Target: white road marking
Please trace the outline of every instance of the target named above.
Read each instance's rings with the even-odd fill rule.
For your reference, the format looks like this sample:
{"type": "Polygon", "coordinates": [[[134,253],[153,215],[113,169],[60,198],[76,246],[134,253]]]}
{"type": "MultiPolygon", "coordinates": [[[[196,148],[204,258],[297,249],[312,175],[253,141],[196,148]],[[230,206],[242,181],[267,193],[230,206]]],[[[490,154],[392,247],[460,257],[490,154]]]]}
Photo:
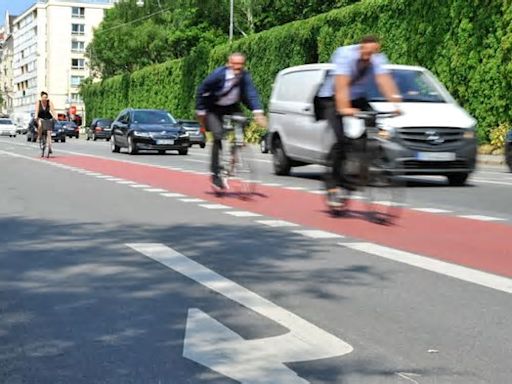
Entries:
{"type": "Polygon", "coordinates": [[[178,193],[162,193],[159,195],[166,197],[184,197],[185,195],[178,193]]]}
{"type": "Polygon", "coordinates": [[[122,181],[122,179],[114,177],[108,177],[110,178],[106,178],[106,180],[110,181],[119,182],[117,181],[122,181]]]}
{"type": "Polygon", "coordinates": [[[300,225],[293,223],[281,220],[260,220],[255,222],[271,227],[296,227],[300,225]]]}
{"type": "Polygon", "coordinates": [[[457,217],[463,218],[476,220],[485,221],[505,221],[506,219],[488,216],[482,215],[461,215],[457,217]]]}
{"type": "Polygon", "coordinates": [[[476,178],[472,178],[471,181],[482,183],[492,184],[508,186],[512,186],[512,182],[504,182],[500,181],[488,180],[476,178]]]}
{"type": "Polygon", "coordinates": [[[167,191],[167,190],[159,188],[146,188],[148,189],[144,189],[144,191],[149,192],[158,193],[162,193],[167,191]]]}
{"type": "Polygon", "coordinates": [[[204,202],[204,200],[203,199],[195,198],[182,198],[184,199],[179,199],[180,201],[188,203],[197,203],[204,202]]]}
{"type": "Polygon", "coordinates": [[[291,232],[293,232],[304,236],[307,237],[315,239],[320,239],[339,238],[344,238],[344,236],[333,233],[320,230],[295,230],[291,232]]]}
{"type": "Polygon", "coordinates": [[[315,194],[321,195],[325,195],[326,193],[326,191],[324,190],[311,190],[308,192],[315,194]]]}
{"type": "Polygon", "coordinates": [[[231,211],[227,212],[223,212],[226,214],[237,217],[261,217],[262,215],[253,212],[245,211],[231,211]]]}
{"type": "Polygon", "coordinates": [[[231,209],[231,207],[225,205],[219,204],[200,204],[201,207],[214,210],[231,209]]]}
{"type": "Polygon", "coordinates": [[[106,175],[99,175],[95,177],[98,177],[96,178],[105,179],[109,178],[112,176],[106,175]]]}
{"type": "Polygon", "coordinates": [[[290,190],[294,190],[301,191],[306,190],[306,188],[298,186],[287,186],[283,188],[290,190]]]}
{"type": "Polygon", "coordinates": [[[349,354],[354,349],[349,344],[289,311],[179,253],[172,249],[161,244],[126,244],[131,248],[240,305],[284,327],[289,331],[277,336],[246,340],[198,308],[190,308],[188,314],[183,351],[183,356],[235,380],[243,384],[308,384],[307,380],[301,378],[283,363],[317,360],[349,354]]]}
{"type": "Polygon", "coordinates": [[[98,177],[96,176],[102,176],[102,174],[101,173],[93,172],[86,172],[86,175],[98,177]]]}
{"type": "Polygon", "coordinates": [[[149,188],[150,186],[151,185],[137,184],[134,184],[130,185],[130,187],[135,188],[149,188]]]}
{"type": "Polygon", "coordinates": [[[429,213],[450,213],[453,211],[443,209],[433,208],[411,208],[414,210],[429,213]]]}
{"type": "Polygon", "coordinates": [[[402,203],[401,203],[390,201],[372,201],[373,204],[375,204],[387,206],[405,206],[408,204],[402,203]]]}
{"type": "Polygon", "coordinates": [[[127,185],[134,184],[135,184],[135,182],[127,180],[121,180],[116,182],[119,184],[127,185]]]}
{"type": "Polygon", "coordinates": [[[262,183],[260,184],[265,186],[272,187],[278,187],[282,186],[282,184],[276,183],[262,183]]]}
{"type": "Polygon", "coordinates": [[[512,293],[512,279],[488,273],[430,258],[399,250],[370,243],[361,242],[359,243],[340,243],[340,245],[349,248],[377,256],[423,269],[483,286],[508,293],[512,293]]]}

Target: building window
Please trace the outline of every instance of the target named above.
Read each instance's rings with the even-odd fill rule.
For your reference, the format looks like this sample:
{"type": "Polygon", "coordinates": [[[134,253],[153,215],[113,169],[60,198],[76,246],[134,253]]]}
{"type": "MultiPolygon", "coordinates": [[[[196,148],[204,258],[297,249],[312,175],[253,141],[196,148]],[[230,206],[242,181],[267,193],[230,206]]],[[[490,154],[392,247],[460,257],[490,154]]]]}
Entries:
{"type": "Polygon", "coordinates": [[[76,87],[78,87],[80,85],[84,78],[84,76],[71,76],[71,86],[76,87]]]}
{"type": "Polygon", "coordinates": [[[80,18],[84,18],[85,16],[85,8],[83,7],[72,7],[72,17],[80,18]]]}
{"type": "Polygon", "coordinates": [[[71,63],[72,69],[84,69],[85,67],[85,60],[83,59],[71,59],[71,63]]]}
{"type": "Polygon", "coordinates": [[[79,93],[71,93],[71,100],[74,102],[81,102],[81,98],[79,93]]]}
{"type": "Polygon", "coordinates": [[[85,42],[81,41],[72,41],[72,48],[71,48],[73,52],[84,52],[85,50],[85,42]]]}
{"type": "Polygon", "coordinates": [[[73,23],[72,26],[72,34],[75,35],[84,35],[85,31],[85,25],[83,24],[77,24],[73,23]]]}

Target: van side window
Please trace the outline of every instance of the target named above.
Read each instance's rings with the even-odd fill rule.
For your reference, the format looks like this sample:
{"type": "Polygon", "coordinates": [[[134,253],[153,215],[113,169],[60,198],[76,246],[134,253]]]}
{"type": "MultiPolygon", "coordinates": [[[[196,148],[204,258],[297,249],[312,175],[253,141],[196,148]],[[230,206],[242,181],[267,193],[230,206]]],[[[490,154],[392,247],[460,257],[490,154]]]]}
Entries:
{"type": "Polygon", "coordinates": [[[324,76],[324,72],[320,70],[305,70],[288,73],[282,76],[280,80],[276,96],[279,101],[294,102],[311,102],[319,84],[322,80],[324,76]]]}

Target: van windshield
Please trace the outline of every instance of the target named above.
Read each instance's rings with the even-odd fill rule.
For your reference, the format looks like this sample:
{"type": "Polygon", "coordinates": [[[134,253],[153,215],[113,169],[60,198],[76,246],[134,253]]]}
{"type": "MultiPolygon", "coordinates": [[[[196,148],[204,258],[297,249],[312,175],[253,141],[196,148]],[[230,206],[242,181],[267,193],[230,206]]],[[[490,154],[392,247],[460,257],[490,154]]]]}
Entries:
{"type": "MultiPolygon", "coordinates": [[[[437,88],[433,80],[424,72],[415,70],[393,69],[392,68],[391,73],[399,89],[403,102],[413,102],[418,103],[422,102],[431,103],[446,103],[447,101],[437,88]]],[[[385,97],[380,93],[374,80],[372,80],[368,92],[368,99],[373,102],[386,101],[385,97]]]]}

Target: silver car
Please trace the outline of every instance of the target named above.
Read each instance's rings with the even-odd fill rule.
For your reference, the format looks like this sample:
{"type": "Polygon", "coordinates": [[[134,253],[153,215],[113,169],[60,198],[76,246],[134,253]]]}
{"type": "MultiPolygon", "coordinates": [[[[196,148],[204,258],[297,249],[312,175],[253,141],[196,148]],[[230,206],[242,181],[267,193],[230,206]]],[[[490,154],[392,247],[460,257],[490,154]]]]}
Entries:
{"type": "Polygon", "coordinates": [[[11,120],[7,118],[0,118],[0,136],[3,136],[16,137],[16,127],[12,120],[11,120]]]}

